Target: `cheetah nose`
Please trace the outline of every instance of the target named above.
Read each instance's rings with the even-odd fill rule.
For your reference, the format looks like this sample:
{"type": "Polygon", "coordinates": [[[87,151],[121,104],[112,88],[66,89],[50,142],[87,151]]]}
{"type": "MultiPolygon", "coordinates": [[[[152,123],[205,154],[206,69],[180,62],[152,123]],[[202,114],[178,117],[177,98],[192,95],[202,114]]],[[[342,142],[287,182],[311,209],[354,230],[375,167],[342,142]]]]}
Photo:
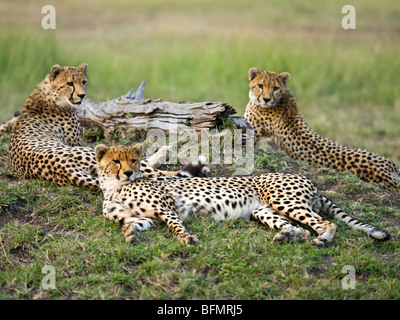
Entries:
{"type": "Polygon", "coordinates": [[[272,99],[269,98],[263,98],[264,102],[267,103],[272,99]]]}
{"type": "Polygon", "coordinates": [[[125,171],[124,174],[128,177],[130,177],[133,173],[133,171],[125,171]]]}
{"type": "Polygon", "coordinates": [[[84,99],[86,95],[87,94],[78,94],[78,97],[82,99],[84,99]]]}

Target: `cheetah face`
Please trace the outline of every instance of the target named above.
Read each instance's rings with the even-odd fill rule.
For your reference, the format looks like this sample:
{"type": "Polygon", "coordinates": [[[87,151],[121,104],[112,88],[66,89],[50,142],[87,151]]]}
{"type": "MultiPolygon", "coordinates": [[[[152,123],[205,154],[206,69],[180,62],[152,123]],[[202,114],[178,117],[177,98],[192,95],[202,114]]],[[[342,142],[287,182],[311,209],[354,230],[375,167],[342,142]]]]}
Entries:
{"type": "Polygon", "coordinates": [[[86,91],[88,84],[88,79],[87,75],[88,65],[84,63],[77,67],[62,67],[58,65],[54,65],[51,69],[50,76],[50,92],[52,93],[53,99],[56,105],[62,107],[80,104],[86,95],[86,91]]]}
{"type": "Polygon", "coordinates": [[[123,184],[131,182],[142,176],[140,169],[140,164],[142,148],[142,144],[138,144],[132,147],[122,146],[116,146],[108,147],[104,145],[98,145],[95,149],[95,155],[98,163],[101,176],[111,181],[117,181],[123,184]]]}
{"type": "Polygon", "coordinates": [[[290,79],[290,73],[285,72],[278,74],[274,72],[270,71],[265,71],[261,72],[256,68],[252,68],[248,70],[249,80],[249,85],[250,89],[249,94],[250,101],[254,104],[265,108],[274,107],[278,104],[282,96],[286,89],[286,86],[290,79]]]}

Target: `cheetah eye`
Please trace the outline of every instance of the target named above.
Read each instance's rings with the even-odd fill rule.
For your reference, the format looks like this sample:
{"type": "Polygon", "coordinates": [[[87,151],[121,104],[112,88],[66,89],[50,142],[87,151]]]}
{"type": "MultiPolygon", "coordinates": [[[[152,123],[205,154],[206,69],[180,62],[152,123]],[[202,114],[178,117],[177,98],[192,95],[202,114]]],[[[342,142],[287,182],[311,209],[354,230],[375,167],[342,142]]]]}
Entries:
{"type": "Polygon", "coordinates": [[[120,164],[120,161],[117,159],[116,159],[112,161],[115,162],[113,163],[120,164]]]}
{"type": "Polygon", "coordinates": [[[258,84],[258,87],[261,89],[263,89],[263,84],[258,84]]]}
{"type": "Polygon", "coordinates": [[[276,91],[280,89],[280,87],[276,86],[274,86],[273,90],[276,91]]]}
{"type": "Polygon", "coordinates": [[[71,87],[73,86],[73,82],[67,82],[67,85],[71,87]]]}
{"type": "Polygon", "coordinates": [[[132,159],[132,164],[135,164],[137,161],[137,159],[132,159]]]}
{"type": "Polygon", "coordinates": [[[87,85],[87,81],[85,80],[82,82],[84,86],[87,85]]]}

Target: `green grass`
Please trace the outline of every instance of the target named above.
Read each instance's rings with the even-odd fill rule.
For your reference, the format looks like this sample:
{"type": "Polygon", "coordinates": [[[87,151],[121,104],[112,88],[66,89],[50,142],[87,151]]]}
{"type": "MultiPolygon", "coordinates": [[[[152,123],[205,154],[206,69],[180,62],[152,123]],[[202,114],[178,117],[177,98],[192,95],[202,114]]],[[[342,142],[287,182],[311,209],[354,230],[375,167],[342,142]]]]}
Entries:
{"type": "MultiPolygon", "coordinates": [[[[398,243],[400,232],[398,213],[400,203],[398,194],[377,186],[364,183],[347,173],[337,174],[333,190],[330,176],[335,174],[298,163],[274,153],[256,152],[256,173],[267,171],[266,166],[272,171],[296,172],[309,175],[317,185],[347,211],[392,233],[394,240],[378,244],[360,232],[348,229],[344,224],[338,223],[339,229],[333,245],[327,249],[319,249],[306,242],[280,245],[271,241],[276,232],[252,221],[242,220],[216,222],[203,215],[191,216],[184,222],[189,231],[200,239],[199,244],[186,246],[179,243],[164,224],[141,233],[141,243],[127,244],[119,227],[102,216],[102,197],[100,193],[70,186],[60,187],[45,181],[22,179],[10,166],[6,149],[8,141],[8,135],[0,141],[1,166],[0,173],[0,202],[2,210],[0,216],[0,299],[29,299],[394,299],[400,299],[398,243]],[[344,290],[341,284],[345,274],[341,270],[348,264],[356,269],[356,289],[344,290]],[[41,286],[45,275],[41,269],[47,265],[53,266],[56,272],[55,289],[46,289],[41,286]],[[389,205],[388,200],[396,202],[389,205]]],[[[230,166],[226,166],[214,175],[230,172],[230,166]]]]}
{"type": "MultiPolygon", "coordinates": [[[[313,129],[323,135],[351,147],[366,148],[400,163],[400,115],[398,37],[400,6],[397,1],[352,1],[357,11],[357,30],[345,31],[340,27],[341,7],[348,3],[344,1],[196,1],[173,0],[77,2],[57,3],[57,30],[44,30],[40,28],[42,2],[34,1],[0,1],[0,121],[7,121],[14,111],[21,110],[28,95],[54,64],[69,65],[89,64],[89,98],[100,101],[120,96],[146,79],[145,96],[170,101],[223,101],[232,104],[241,115],[248,101],[247,71],[251,67],[290,72],[292,76],[289,86],[296,96],[300,109],[313,129]]],[[[204,216],[192,217],[185,222],[187,228],[201,240],[199,244],[185,247],[177,242],[166,227],[162,225],[142,233],[142,242],[135,245],[125,243],[120,227],[100,216],[102,198],[100,194],[72,187],[58,187],[50,183],[35,180],[27,181],[13,171],[8,160],[7,147],[9,135],[0,139],[0,299],[100,299],[104,298],[141,299],[399,299],[399,195],[384,188],[363,183],[349,174],[313,168],[273,153],[257,152],[255,156],[255,173],[281,171],[306,174],[330,197],[350,213],[392,232],[394,242],[376,243],[339,223],[338,234],[332,247],[321,251],[307,243],[280,245],[271,242],[275,233],[251,221],[214,222],[204,216]],[[342,269],[346,264],[356,268],[356,290],[345,290],[341,287],[342,269]],[[53,265],[56,271],[56,290],[44,290],[41,286],[43,265],[53,265]]],[[[232,174],[232,167],[224,166],[216,174],[232,174]]]]}

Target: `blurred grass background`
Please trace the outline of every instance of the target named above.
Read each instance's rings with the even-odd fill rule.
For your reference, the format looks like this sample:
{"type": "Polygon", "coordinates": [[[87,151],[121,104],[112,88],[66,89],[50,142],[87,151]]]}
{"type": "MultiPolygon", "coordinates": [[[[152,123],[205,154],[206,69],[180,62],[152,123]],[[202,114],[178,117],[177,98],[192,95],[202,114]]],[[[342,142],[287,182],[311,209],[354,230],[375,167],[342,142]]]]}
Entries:
{"type": "Polygon", "coordinates": [[[344,30],[341,26],[342,14],[341,9],[348,1],[310,0],[273,1],[261,0],[244,1],[234,0],[201,0],[93,1],[8,1],[0,0],[0,123],[8,120],[14,111],[22,108],[27,97],[36,85],[49,71],[53,64],[76,65],[86,61],[89,65],[90,86],[88,96],[97,101],[114,98],[139,85],[142,79],[146,80],[145,96],[149,98],[161,98],[168,101],[222,101],[231,103],[242,116],[248,100],[247,70],[254,66],[279,72],[288,71],[292,76],[289,86],[296,96],[300,109],[313,129],[323,135],[351,147],[364,148],[382,154],[400,164],[400,2],[393,0],[356,0],[351,3],[356,9],[357,30],[344,30]],[[42,6],[52,4],[56,9],[56,30],[45,30],[41,28],[42,6]]]}

